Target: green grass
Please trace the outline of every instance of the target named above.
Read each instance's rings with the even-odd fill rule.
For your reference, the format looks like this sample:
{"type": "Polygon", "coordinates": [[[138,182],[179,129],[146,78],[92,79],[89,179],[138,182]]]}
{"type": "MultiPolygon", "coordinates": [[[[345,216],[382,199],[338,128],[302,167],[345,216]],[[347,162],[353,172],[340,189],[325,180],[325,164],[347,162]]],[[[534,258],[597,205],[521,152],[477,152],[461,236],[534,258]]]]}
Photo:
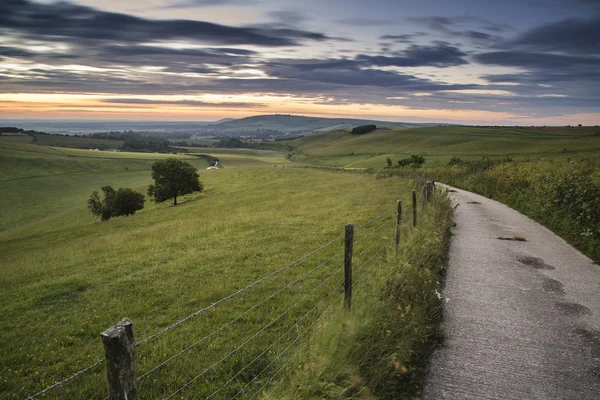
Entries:
{"type": "MultiPolygon", "coordinates": [[[[2,293],[0,297],[2,340],[16,345],[5,347],[0,356],[0,390],[9,398],[23,398],[104,356],[98,334],[126,315],[134,320],[136,338],[142,338],[269,273],[342,233],[346,221],[361,222],[395,205],[395,199],[408,196],[409,185],[399,180],[376,180],[373,176],[294,168],[231,168],[200,172],[206,192],[186,196],[177,207],[149,204],[134,216],[115,218],[106,223],[94,220],[84,204],[90,191],[104,184],[133,187],[143,192],[149,180],[150,158],[108,158],[91,156],[72,149],[65,155],[34,145],[3,151],[3,157],[23,158],[23,164],[7,163],[20,172],[20,179],[1,181],[3,192],[10,195],[2,204],[4,228],[0,240],[2,293]]],[[[238,298],[136,350],[137,367],[140,374],[224,322],[340,249],[335,246],[238,298]]],[[[152,376],[139,387],[145,398],[157,397],[157,379],[161,380],[161,391],[174,388],[210,360],[216,360],[232,344],[259,327],[324,278],[323,274],[340,273],[333,264],[326,271],[309,277],[280,296],[270,309],[257,311],[255,318],[215,339],[158,376],[152,376]]],[[[207,378],[211,384],[191,387],[199,393],[219,386],[239,364],[252,358],[293,324],[322,293],[318,291],[253,344],[207,378]]],[[[57,398],[98,398],[106,386],[104,365],[54,393],[57,398]]],[[[280,346],[290,342],[292,337],[285,337],[280,346]]]]}
{"type": "MultiPolygon", "coordinates": [[[[161,154],[135,153],[118,153],[49,147],[30,144],[14,143],[1,143],[0,148],[0,183],[3,189],[3,194],[0,198],[0,239],[30,235],[76,225],[80,219],[87,222],[93,221],[92,216],[87,214],[85,202],[93,190],[98,190],[101,186],[110,185],[117,187],[133,187],[145,193],[144,186],[151,183],[150,168],[154,160],[168,156],[161,154]]],[[[206,160],[195,157],[180,156],[202,170],[208,166],[206,160]]]]}
{"type": "Polygon", "coordinates": [[[419,154],[426,157],[428,165],[441,166],[447,164],[451,157],[472,158],[508,156],[519,158],[583,157],[600,153],[600,127],[564,128],[495,128],[473,127],[424,127],[422,128],[385,128],[363,135],[353,135],[347,130],[342,130],[316,134],[296,140],[262,144],[262,148],[283,151],[288,150],[291,160],[299,162],[341,167],[384,168],[386,164],[386,157],[390,157],[395,162],[412,154],[419,154]]]}
{"type": "Polygon", "coordinates": [[[87,137],[79,137],[67,135],[62,135],[50,134],[42,135],[36,134],[35,137],[34,143],[41,145],[47,146],[66,147],[88,149],[100,148],[101,149],[114,149],[121,148],[124,142],[120,140],[102,139],[87,137]]]}
{"type": "Polygon", "coordinates": [[[26,143],[30,143],[33,139],[30,135],[20,134],[4,134],[0,135],[0,144],[4,142],[15,142],[26,143]]]}
{"type": "MultiPolygon", "coordinates": [[[[98,222],[85,207],[90,192],[104,185],[131,187],[145,194],[153,161],[170,155],[143,153],[116,153],[46,146],[0,139],[0,213],[0,284],[1,340],[9,344],[0,354],[0,391],[8,398],[24,398],[104,356],[98,334],[125,316],[131,317],[139,340],[278,269],[342,233],[345,222],[362,223],[410,196],[411,182],[397,178],[377,179],[372,175],[315,168],[293,168],[306,165],[383,169],[387,156],[395,160],[417,153],[426,156],[426,173],[442,167],[453,157],[479,160],[482,156],[548,159],[538,175],[551,172],[554,161],[596,155],[600,146],[599,128],[503,128],[429,127],[384,129],[358,137],[343,131],[323,133],[293,141],[260,144],[260,149],[222,149],[189,147],[189,151],[217,156],[225,168],[206,172],[206,159],[189,155],[176,155],[198,166],[206,192],[185,196],[177,207],[147,202],[145,209],[132,216],[98,222]]],[[[274,324],[189,388],[188,397],[204,398],[227,382],[227,387],[214,398],[230,397],[249,384],[246,394],[262,392],[267,377],[282,378],[276,371],[295,371],[283,390],[265,391],[264,398],[409,398],[418,394],[428,349],[437,336],[440,303],[433,295],[442,266],[449,218],[448,205],[442,201],[429,209],[418,230],[404,229],[402,253],[396,258],[386,246],[381,257],[374,257],[375,277],[357,290],[354,316],[343,315],[339,301],[341,276],[340,242],[334,245],[154,340],[135,349],[138,376],[267,297],[275,297],[232,326],[140,381],[141,398],[158,398],[176,389],[269,323],[274,324]],[[326,332],[296,358],[285,349],[313,328],[326,332]],[[329,258],[333,259],[315,272],[308,272],[329,258]],[[299,298],[306,300],[291,308],[299,298]],[[331,305],[323,318],[317,317],[331,305]]],[[[104,392],[106,370],[104,364],[53,393],[55,398],[100,398],[104,392]]],[[[358,266],[374,254],[372,246],[393,240],[393,213],[378,222],[390,225],[375,233],[369,226],[357,233],[356,257],[358,266]]],[[[506,177],[525,179],[527,168],[512,174],[495,174],[494,179],[503,184],[506,177]]],[[[598,183],[597,169],[591,180],[598,183]]]]}
{"type": "MultiPolygon", "coordinates": [[[[406,223],[402,228],[400,252],[395,256],[391,245],[385,258],[358,275],[352,313],[338,314],[322,325],[322,329],[314,339],[309,352],[310,356],[294,361],[297,366],[293,375],[264,397],[271,399],[417,399],[421,395],[428,359],[441,338],[438,326],[442,316],[442,298],[438,295],[442,290],[445,262],[449,242],[452,211],[448,197],[437,197],[423,212],[419,212],[419,224],[416,229],[406,223]]],[[[407,207],[405,221],[410,212],[407,207]]]]}

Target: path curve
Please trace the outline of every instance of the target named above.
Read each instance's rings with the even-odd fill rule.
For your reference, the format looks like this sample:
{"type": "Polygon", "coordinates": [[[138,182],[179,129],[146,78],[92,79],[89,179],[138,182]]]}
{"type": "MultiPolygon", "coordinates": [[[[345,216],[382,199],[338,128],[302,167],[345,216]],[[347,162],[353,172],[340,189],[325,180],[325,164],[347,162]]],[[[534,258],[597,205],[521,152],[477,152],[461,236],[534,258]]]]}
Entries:
{"type": "Polygon", "coordinates": [[[505,205],[473,193],[449,187],[453,200],[457,205],[444,295],[447,299],[443,324],[445,343],[432,357],[423,397],[427,400],[454,399],[458,400],[511,399],[600,399],[600,267],[549,230],[505,205]],[[520,238],[527,241],[501,240],[497,238],[520,238]]]}

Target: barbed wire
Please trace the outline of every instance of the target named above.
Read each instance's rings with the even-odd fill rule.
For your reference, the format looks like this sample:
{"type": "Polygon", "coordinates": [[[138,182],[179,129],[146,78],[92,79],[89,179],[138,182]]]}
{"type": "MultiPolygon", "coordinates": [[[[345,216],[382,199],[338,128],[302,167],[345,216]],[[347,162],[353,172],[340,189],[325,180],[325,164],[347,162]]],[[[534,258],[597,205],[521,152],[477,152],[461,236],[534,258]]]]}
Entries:
{"type": "Polygon", "coordinates": [[[246,291],[264,281],[299,263],[312,255],[317,253],[323,250],[344,237],[340,235],[324,245],[306,254],[298,259],[275,271],[265,276],[245,287],[195,312],[169,326],[154,334],[147,337],[134,345],[136,347],[160,336],[185,322],[190,319],[213,308],[219,304],[224,302],[246,291]]]}
{"type": "Polygon", "coordinates": [[[362,229],[372,223],[395,211],[397,210],[397,207],[395,207],[391,209],[387,211],[386,211],[378,216],[362,224],[355,228],[355,230],[359,230],[362,229]]]}
{"type": "MultiPolygon", "coordinates": [[[[283,334],[260,354],[256,357],[239,371],[228,381],[218,389],[208,396],[205,400],[209,399],[230,383],[245,370],[257,360],[265,354],[271,349],[299,324],[303,319],[313,311],[322,303],[330,297],[333,292],[343,285],[340,282],[334,289],[329,292],[327,296],[318,303],[309,311],[293,325],[283,334]]],[[[325,312],[324,310],[307,329],[305,329],[299,337],[310,329],[314,324],[325,312]]]]}
{"type": "MultiPolygon", "coordinates": [[[[327,312],[336,304],[336,300],[341,300],[343,294],[336,298],[304,331],[302,335],[300,335],[284,349],[280,352],[272,359],[270,363],[253,378],[250,382],[246,383],[244,387],[233,396],[230,400],[235,399],[240,394],[251,384],[264,372],[272,365],[289,349],[299,340],[303,337],[303,334],[309,331],[320,319],[327,312]]],[[[308,344],[311,339],[315,337],[318,332],[322,329],[322,325],[311,335],[307,341],[308,344]]],[[[274,376],[285,366],[284,364],[273,376],[274,376]]],[[[265,387],[264,385],[257,391],[259,392],[265,387]]],[[[297,352],[289,359],[293,359],[298,352],[297,352]]]]}
{"type": "MultiPolygon", "coordinates": [[[[286,367],[286,365],[282,365],[259,389],[250,399],[251,400],[255,398],[262,390],[266,388],[271,381],[286,367]]],[[[314,334],[310,336],[310,337],[305,344],[296,350],[290,359],[292,360],[305,348],[309,345],[311,340],[318,334],[321,328],[318,328],[314,334]]],[[[276,384],[274,388],[280,384],[294,371],[291,367],[287,374],[276,384]]],[[[345,294],[341,294],[336,300],[340,300],[345,294]]],[[[337,302],[335,301],[331,303],[333,305],[337,302]]]]}
{"type": "MultiPolygon", "coordinates": [[[[369,239],[379,232],[381,231],[381,229],[387,226],[388,221],[383,221],[383,222],[370,230],[364,237],[354,240],[354,244],[355,246],[369,239]]],[[[394,219],[390,219],[391,222],[392,220],[395,224],[395,217],[394,219]]]]}
{"type": "MultiPolygon", "coordinates": [[[[255,286],[303,261],[309,257],[325,249],[343,238],[342,234],[325,244],[284,266],[274,271],[229,295],[216,301],[157,332],[134,344],[135,348],[170,331],[187,321],[245,292],[255,286]]],[[[339,252],[327,260],[263,300],[223,326],[156,366],[146,373],[138,378],[138,380],[142,379],[166,364],[178,356],[182,354],[211,337],[255,309],[317,269],[321,267],[342,253],[343,252],[339,252]]],[[[105,358],[97,360],[99,361],[75,373],[67,378],[52,385],[34,394],[27,397],[26,400],[32,400],[74,379],[79,376],[88,372],[97,366],[105,362],[105,358]]],[[[360,230],[391,213],[396,210],[396,206],[372,219],[358,226],[355,230],[360,230]]],[[[325,283],[339,271],[336,271],[307,295],[277,318],[269,323],[273,324],[276,320],[292,309],[325,283]]],[[[359,240],[363,241],[371,237],[383,227],[386,223],[383,223],[373,230],[367,237],[359,240]]],[[[246,343],[269,326],[268,325],[251,337],[246,343]]],[[[374,246],[372,245],[357,255],[358,257],[374,246]]],[[[179,391],[192,382],[189,382],[177,391],[179,391]]],[[[355,245],[359,242],[355,240],[355,245]]]]}
{"type": "Polygon", "coordinates": [[[35,394],[28,396],[25,400],[31,400],[46,393],[47,392],[55,388],[60,387],[64,384],[85,373],[106,361],[104,357],[103,359],[100,359],[95,363],[75,373],[69,377],[50,386],[35,394]]]}
{"type": "MultiPolygon", "coordinates": [[[[319,285],[297,302],[274,319],[272,320],[266,325],[221,359],[205,369],[198,375],[190,380],[176,391],[164,399],[166,400],[170,398],[188,386],[207,372],[221,363],[235,353],[260,334],[303,301],[311,294],[321,287],[335,275],[343,271],[341,269],[332,274],[325,280],[319,285]]],[[[334,289],[335,290],[343,285],[343,281],[342,283],[338,284],[334,289]]]]}
{"type": "Polygon", "coordinates": [[[234,323],[269,300],[301,280],[323,266],[342,254],[344,250],[342,250],[304,274],[280,289],[268,297],[256,304],[225,324],[187,347],[154,367],[150,370],[137,378],[138,381],[142,379],[174,359],[184,353],[192,349],[192,348],[205,341],[234,323]]]}

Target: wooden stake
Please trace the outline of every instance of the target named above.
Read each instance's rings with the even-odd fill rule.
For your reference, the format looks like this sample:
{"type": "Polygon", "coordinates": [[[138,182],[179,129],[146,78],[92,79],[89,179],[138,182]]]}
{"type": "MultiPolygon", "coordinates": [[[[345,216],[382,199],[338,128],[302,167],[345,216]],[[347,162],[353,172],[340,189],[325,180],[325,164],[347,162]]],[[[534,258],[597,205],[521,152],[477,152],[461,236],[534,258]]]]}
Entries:
{"type": "Polygon", "coordinates": [[[354,227],[353,223],[348,223],[345,228],[345,245],[344,268],[344,276],[345,280],[344,284],[345,292],[345,306],[347,310],[351,310],[352,294],[352,253],[353,249],[354,227]]]}

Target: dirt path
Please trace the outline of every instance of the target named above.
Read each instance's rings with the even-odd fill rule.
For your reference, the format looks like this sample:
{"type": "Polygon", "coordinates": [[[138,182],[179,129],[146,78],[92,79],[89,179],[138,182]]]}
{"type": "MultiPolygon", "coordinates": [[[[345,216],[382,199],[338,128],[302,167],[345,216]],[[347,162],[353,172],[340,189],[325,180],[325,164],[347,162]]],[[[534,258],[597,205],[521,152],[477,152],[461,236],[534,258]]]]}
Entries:
{"type": "Polygon", "coordinates": [[[423,398],[428,400],[451,399],[461,400],[474,399],[600,399],[600,267],[544,227],[504,205],[473,193],[455,189],[452,198],[459,205],[455,214],[454,235],[451,246],[445,293],[447,300],[444,318],[445,345],[434,353],[423,398]],[[515,239],[520,238],[526,241],[502,240],[497,238],[515,239]]]}

